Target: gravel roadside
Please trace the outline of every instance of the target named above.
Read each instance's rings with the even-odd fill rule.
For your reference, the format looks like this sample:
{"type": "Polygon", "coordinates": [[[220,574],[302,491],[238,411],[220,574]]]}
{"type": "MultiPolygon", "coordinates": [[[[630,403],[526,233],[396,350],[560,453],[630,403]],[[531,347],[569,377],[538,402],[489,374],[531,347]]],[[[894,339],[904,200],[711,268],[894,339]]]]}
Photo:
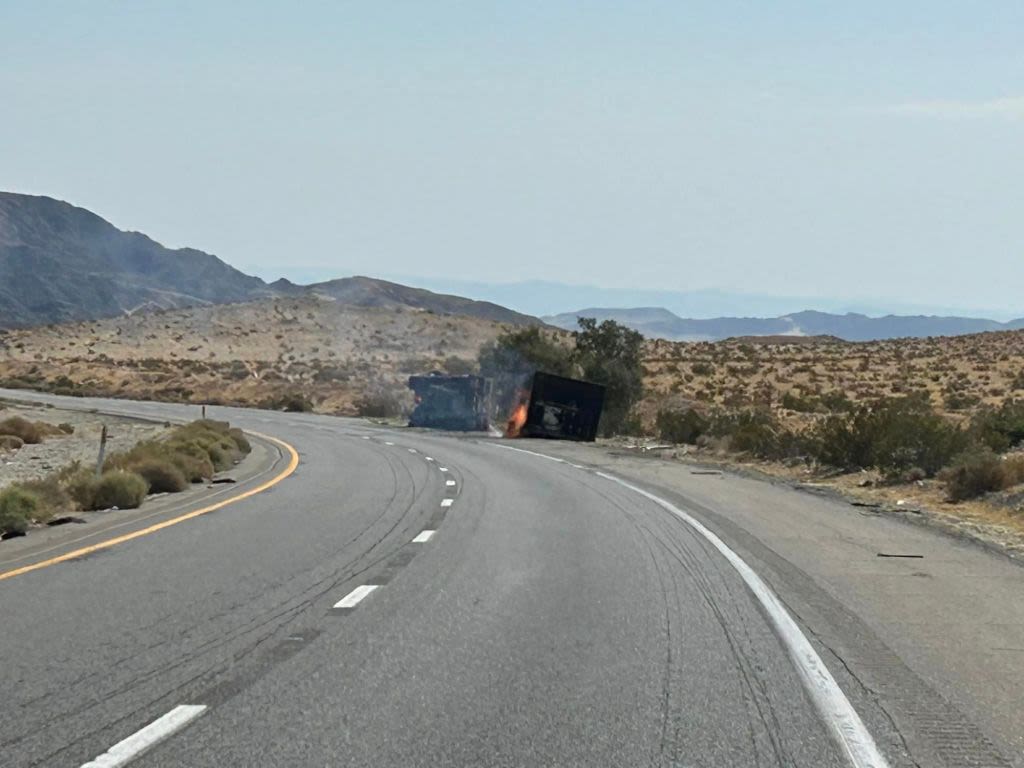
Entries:
{"type": "Polygon", "coordinates": [[[67,410],[24,403],[0,400],[0,421],[17,415],[32,421],[41,421],[54,425],[65,423],[74,427],[74,434],[49,436],[41,444],[28,444],[15,451],[0,451],[0,489],[17,482],[39,479],[77,460],[88,467],[96,462],[102,426],[106,425],[108,429],[107,453],[126,450],[140,441],[155,438],[165,431],[164,425],[73,410],[67,410]]]}

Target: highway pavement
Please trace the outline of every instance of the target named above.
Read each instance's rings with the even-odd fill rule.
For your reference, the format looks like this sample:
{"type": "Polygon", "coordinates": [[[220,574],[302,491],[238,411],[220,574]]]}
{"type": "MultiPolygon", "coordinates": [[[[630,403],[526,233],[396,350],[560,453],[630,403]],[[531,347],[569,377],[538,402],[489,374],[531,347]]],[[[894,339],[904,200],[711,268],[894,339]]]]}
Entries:
{"type": "MultiPolygon", "coordinates": [[[[827,502],[740,478],[681,475],[672,479],[594,448],[380,428],[365,421],[214,407],[210,414],[282,442],[260,441],[266,462],[234,490],[250,496],[177,522],[186,509],[158,509],[157,522],[123,520],[128,539],[61,562],[46,563],[83,545],[68,538],[17,563],[45,565],[4,579],[4,542],[0,547],[0,765],[9,766],[727,766],[1024,766],[1015,733],[1020,706],[958,695],[985,676],[939,649],[917,655],[895,641],[863,571],[832,557],[818,569],[800,547],[785,548],[837,513],[827,502]],[[753,499],[793,512],[793,520],[747,516],[753,499]]],[[[194,419],[196,407],[32,395],[40,400],[158,419],[194,419]]],[[[1013,586],[1020,566],[971,549],[987,576],[1013,586]]],[[[847,513],[845,539],[882,534],[847,513]]],[[[939,553],[962,546],[925,531],[908,529],[939,553]]],[[[1017,617],[1010,608],[1003,639],[1016,643],[1017,617]]],[[[1014,662],[1000,656],[996,662],[1012,680],[1014,662]]],[[[213,506],[199,495],[189,509],[213,506]]],[[[101,532],[88,545],[114,537],[101,532]]]]}

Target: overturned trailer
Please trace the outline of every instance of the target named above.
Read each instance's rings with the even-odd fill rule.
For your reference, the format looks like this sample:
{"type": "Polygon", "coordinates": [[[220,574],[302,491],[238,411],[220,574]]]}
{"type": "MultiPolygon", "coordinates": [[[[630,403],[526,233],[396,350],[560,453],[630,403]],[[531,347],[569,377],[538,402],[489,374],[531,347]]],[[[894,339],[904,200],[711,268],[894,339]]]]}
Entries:
{"type": "Polygon", "coordinates": [[[533,437],[587,441],[595,440],[604,403],[605,387],[592,383],[539,372],[533,375],[531,390],[523,399],[509,426],[509,436],[533,437]]]}
{"type": "Polygon", "coordinates": [[[490,392],[490,382],[485,378],[474,375],[447,375],[437,372],[428,374],[411,376],[407,385],[414,391],[416,405],[410,417],[409,426],[460,431],[485,431],[488,427],[488,411],[490,392]]]}

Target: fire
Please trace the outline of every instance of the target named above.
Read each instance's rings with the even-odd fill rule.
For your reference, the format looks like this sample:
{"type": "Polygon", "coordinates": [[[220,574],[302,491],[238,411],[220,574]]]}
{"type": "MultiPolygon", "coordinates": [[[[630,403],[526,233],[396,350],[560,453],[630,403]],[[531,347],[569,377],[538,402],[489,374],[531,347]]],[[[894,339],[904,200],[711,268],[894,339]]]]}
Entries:
{"type": "Polygon", "coordinates": [[[528,395],[524,392],[520,392],[516,400],[517,403],[510,414],[507,423],[505,436],[510,438],[519,437],[527,419],[527,409],[528,395]]]}

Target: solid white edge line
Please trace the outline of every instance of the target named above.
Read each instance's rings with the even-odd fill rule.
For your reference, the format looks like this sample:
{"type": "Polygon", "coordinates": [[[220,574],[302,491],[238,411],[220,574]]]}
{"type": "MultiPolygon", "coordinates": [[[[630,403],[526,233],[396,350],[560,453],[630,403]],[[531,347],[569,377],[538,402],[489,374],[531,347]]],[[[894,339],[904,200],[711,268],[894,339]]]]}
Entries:
{"type": "Polygon", "coordinates": [[[89,762],[83,764],[81,768],[117,768],[125,765],[187,725],[202,714],[208,708],[204,705],[179,705],[145,727],[113,746],[106,752],[89,762]]]}
{"type": "Polygon", "coordinates": [[[450,498],[446,498],[441,501],[441,507],[451,507],[454,501],[455,500],[450,498]]]}
{"type": "Polygon", "coordinates": [[[380,586],[364,584],[354,589],[337,603],[332,607],[337,608],[350,608],[354,607],[380,586]]]}
{"type": "Polygon", "coordinates": [[[423,530],[413,539],[413,543],[424,543],[430,540],[433,536],[435,534],[435,530],[423,530]]]}
{"type": "MultiPolygon", "coordinates": [[[[772,590],[751,567],[713,532],[697,519],[668,501],[612,475],[596,470],[596,475],[620,485],[650,500],[676,516],[708,540],[735,569],[765,610],[790,656],[813,702],[842,749],[850,764],[856,768],[888,768],[888,764],[867,728],[815,649],[772,590]]],[[[550,459],[554,458],[543,454],[508,446],[495,446],[550,459]]]]}
{"type": "Polygon", "coordinates": [[[454,486],[456,485],[456,481],[454,480],[447,480],[446,482],[446,486],[454,486]]]}

